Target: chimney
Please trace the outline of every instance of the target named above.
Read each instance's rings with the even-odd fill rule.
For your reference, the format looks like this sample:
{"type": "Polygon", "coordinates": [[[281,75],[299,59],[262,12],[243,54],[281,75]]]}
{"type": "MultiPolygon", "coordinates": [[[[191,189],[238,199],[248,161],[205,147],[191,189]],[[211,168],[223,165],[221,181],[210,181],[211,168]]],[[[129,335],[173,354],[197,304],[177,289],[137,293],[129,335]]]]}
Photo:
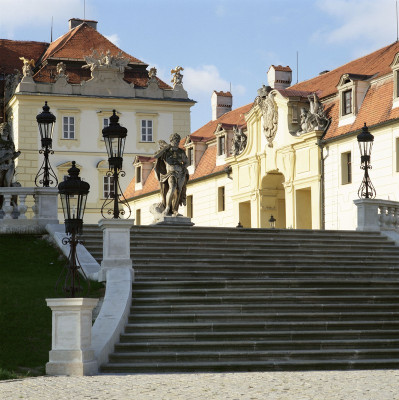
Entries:
{"type": "Polygon", "coordinates": [[[268,84],[274,89],[284,89],[288,88],[291,84],[292,78],[292,69],[288,66],[284,67],[280,65],[277,66],[271,65],[267,73],[268,80],[268,84]]]}
{"type": "Polygon", "coordinates": [[[216,120],[224,114],[232,110],[232,106],[233,98],[231,93],[230,92],[226,92],[220,91],[221,92],[213,91],[213,93],[211,97],[212,115],[212,120],[216,120]]]}
{"type": "Polygon", "coordinates": [[[98,21],[81,19],[77,18],[71,18],[69,21],[69,30],[71,30],[83,23],[87,23],[90,26],[96,30],[97,30],[97,25],[98,21]]]}

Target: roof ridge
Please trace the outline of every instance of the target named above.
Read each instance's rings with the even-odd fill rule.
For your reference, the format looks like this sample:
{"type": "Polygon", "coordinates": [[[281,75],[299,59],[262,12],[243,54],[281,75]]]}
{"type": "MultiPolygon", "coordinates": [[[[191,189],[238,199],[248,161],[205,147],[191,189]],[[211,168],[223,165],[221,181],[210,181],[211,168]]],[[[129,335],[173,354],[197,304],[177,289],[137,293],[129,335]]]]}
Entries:
{"type": "MultiPolygon", "coordinates": [[[[359,57],[353,60],[349,61],[344,64],[340,65],[322,75],[327,75],[334,72],[335,71],[340,68],[342,68],[349,64],[351,64],[357,61],[372,55],[378,52],[382,52],[383,53],[396,44],[398,42],[392,42],[392,43],[388,45],[371,52],[365,55],[359,57]]],[[[290,89],[296,86],[310,81],[319,77],[321,75],[316,75],[311,78],[296,83],[288,88],[286,89],[290,89]]],[[[351,71],[347,71],[348,74],[351,71]]],[[[373,65],[375,64],[374,62],[373,65]]]]}
{"type": "MultiPolygon", "coordinates": [[[[55,41],[51,43],[50,44],[48,48],[49,49],[52,43],[54,43],[54,44],[58,41],[62,42],[62,39],[66,38],[65,39],[65,40],[58,48],[58,44],[54,49],[45,59],[47,59],[51,57],[55,52],[61,50],[69,41],[76,33],[85,23],[83,23],[79,25],[70,30],[63,35],[56,39],[55,41]],[[67,39],[66,36],[69,36],[67,39]]],[[[88,24],[85,25],[89,26],[88,24]]],[[[43,61],[43,58],[42,60],[39,61],[43,61]]]]}

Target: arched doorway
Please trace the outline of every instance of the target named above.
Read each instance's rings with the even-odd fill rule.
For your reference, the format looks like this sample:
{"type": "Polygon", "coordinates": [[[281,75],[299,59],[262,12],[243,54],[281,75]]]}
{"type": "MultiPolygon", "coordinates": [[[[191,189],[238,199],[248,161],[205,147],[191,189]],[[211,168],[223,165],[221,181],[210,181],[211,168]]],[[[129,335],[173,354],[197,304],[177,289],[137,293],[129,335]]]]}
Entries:
{"type": "Polygon", "coordinates": [[[283,174],[277,171],[269,171],[263,178],[261,188],[260,226],[266,228],[270,227],[269,220],[272,214],[276,220],[276,228],[282,229],[286,228],[286,219],[285,196],[285,191],[283,185],[285,178],[283,174]]]}

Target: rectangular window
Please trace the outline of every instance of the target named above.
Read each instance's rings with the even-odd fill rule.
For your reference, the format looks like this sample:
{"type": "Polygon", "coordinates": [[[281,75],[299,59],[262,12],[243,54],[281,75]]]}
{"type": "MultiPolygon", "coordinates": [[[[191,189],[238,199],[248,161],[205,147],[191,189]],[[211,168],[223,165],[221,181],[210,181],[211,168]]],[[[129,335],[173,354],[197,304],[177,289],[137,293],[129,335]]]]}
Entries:
{"type": "Polygon", "coordinates": [[[63,139],[75,139],[75,117],[71,116],[64,116],[63,119],[63,139]]]}
{"type": "Polygon", "coordinates": [[[109,126],[109,118],[103,118],[103,128],[105,128],[109,126]]]}
{"type": "Polygon", "coordinates": [[[188,148],[187,154],[188,160],[189,165],[193,165],[194,164],[193,155],[193,148],[188,148]]]}
{"type": "Polygon", "coordinates": [[[137,209],[136,212],[135,225],[141,225],[141,209],[137,209]]]}
{"type": "Polygon", "coordinates": [[[218,139],[218,155],[224,155],[225,153],[225,136],[220,136],[218,139]]]}
{"type": "Polygon", "coordinates": [[[351,156],[351,152],[341,153],[341,159],[342,179],[342,184],[348,184],[352,183],[352,167],[351,156]]]}
{"type": "Polygon", "coordinates": [[[137,166],[136,169],[136,183],[141,183],[142,181],[142,170],[141,166],[137,166]]]}
{"type": "Polygon", "coordinates": [[[343,115],[347,115],[352,113],[352,90],[348,90],[348,91],[343,92],[343,108],[342,113],[343,115]]]}
{"type": "Polygon", "coordinates": [[[107,176],[103,177],[103,198],[112,198],[115,190],[114,181],[114,180],[113,176],[107,176]]]}
{"type": "Polygon", "coordinates": [[[144,142],[153,142],[153,121],[151,120],[142,120],[141,123],[141,141],[144,142]]]}
{"type": "Polygon", "coordinates": [[[193,218],[193,196],[191,195],[189,196],[187,196],[186,209],[186,211],[187,217],[192,218],[193,218]]]}
{"type": "Polygon", "coordinates": [[[396,172],[399,172],[399,138],[396,138],[396,172]]]}
{"type": "Polygon", "coordinates": [[[218,190],[218,212],[226,211],[225,210],[225,187],[219,187],[218,190]]]}

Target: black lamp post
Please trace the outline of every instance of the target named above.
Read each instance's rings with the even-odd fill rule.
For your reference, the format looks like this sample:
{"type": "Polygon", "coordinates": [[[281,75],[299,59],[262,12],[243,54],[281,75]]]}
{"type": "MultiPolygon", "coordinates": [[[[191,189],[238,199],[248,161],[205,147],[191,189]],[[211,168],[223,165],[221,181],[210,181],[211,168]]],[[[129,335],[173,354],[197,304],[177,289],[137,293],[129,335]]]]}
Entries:
{"type": "Polygon", "coordinates": [[[50,108],[47,104],[46,100],[43,107],[43,111],[36,117],[39,129],[41,140],[41,145],[42,149],[39,150],[39,154],[44,154],[44,160],[36,176],[35,181],[35,185],[44,187],[57,186],[58,180],[49,162],[49,154],[54,154],[54,150],[51,150],[52,146],[52,137],[53,133],[54,125],[56,121],[56,117],[50,112],[50,108]]]}
{"type": "MultiPolygon", "coordinates": [[[[76,252],[77,245],[81,241],[76,237],[82,233],[83,219],[87,198],[89,192],[90,186],[87,182],[82,181],[79,175],[80,170],[76,166],[75,161],[72,161],[72,166],[68,171],[69,176],[62,182],[58,186],[59,193],[61,198],[62,205],[65,221],[65,230],[68,236],[62,240],[63,244],[70,244],[70,252],[66,275],[64,280],[63,291],[71,297],[75,297],[76,294],[82,291],[80,284],[79,270],[81,267],[76,252]]],[[[57,283],[57,287],[61,279],[61,276],[57,283]]],[[[82,274],[85,279],[83,270],[82,274]]]]}
{"type": "Polygon", "coordinates": [[[272,214],[271,216],[268,222],[269,222],[270,226],[270,228],[274,229],[275,228],[276,220],[273,216],[272,214]]]}
{"type": "Polygon", "coordinates": [[[368,130],[366,123],[365,122],[361,133],[357,137],[358,142],[361,155],[361,164],[360,168],[364,170],[364,175],[363,180],[359,188],[358,193],[359,198],[375,198],[376,192],[374,187],[370,179],[367,171],[373,167],[370,164],[371,151],[373,145],[374,137],[368,130]]]}
{"type": "Polygon", "coordinates": [[[113,219],[118,219],[120,214],[124,216],[125,212],[124,209],[119,210],[119,201],[129,210],[129,217],[131,214],[130,208],[122,192],[119,182],[119,176],[125,176],[125,172],[122,169],[124,148],[127,134],[127,129],[119,125],[119,118],[116,114],[116,110],[113,110],[113,115],[111,116],[109,125],[102,130],[103,136],[108,154],[109,170],[106,175],[113,178],[113,186],[114,190],[104,202],[101,211],[102,216],[106,218],[111,215],[113,219]]]}

